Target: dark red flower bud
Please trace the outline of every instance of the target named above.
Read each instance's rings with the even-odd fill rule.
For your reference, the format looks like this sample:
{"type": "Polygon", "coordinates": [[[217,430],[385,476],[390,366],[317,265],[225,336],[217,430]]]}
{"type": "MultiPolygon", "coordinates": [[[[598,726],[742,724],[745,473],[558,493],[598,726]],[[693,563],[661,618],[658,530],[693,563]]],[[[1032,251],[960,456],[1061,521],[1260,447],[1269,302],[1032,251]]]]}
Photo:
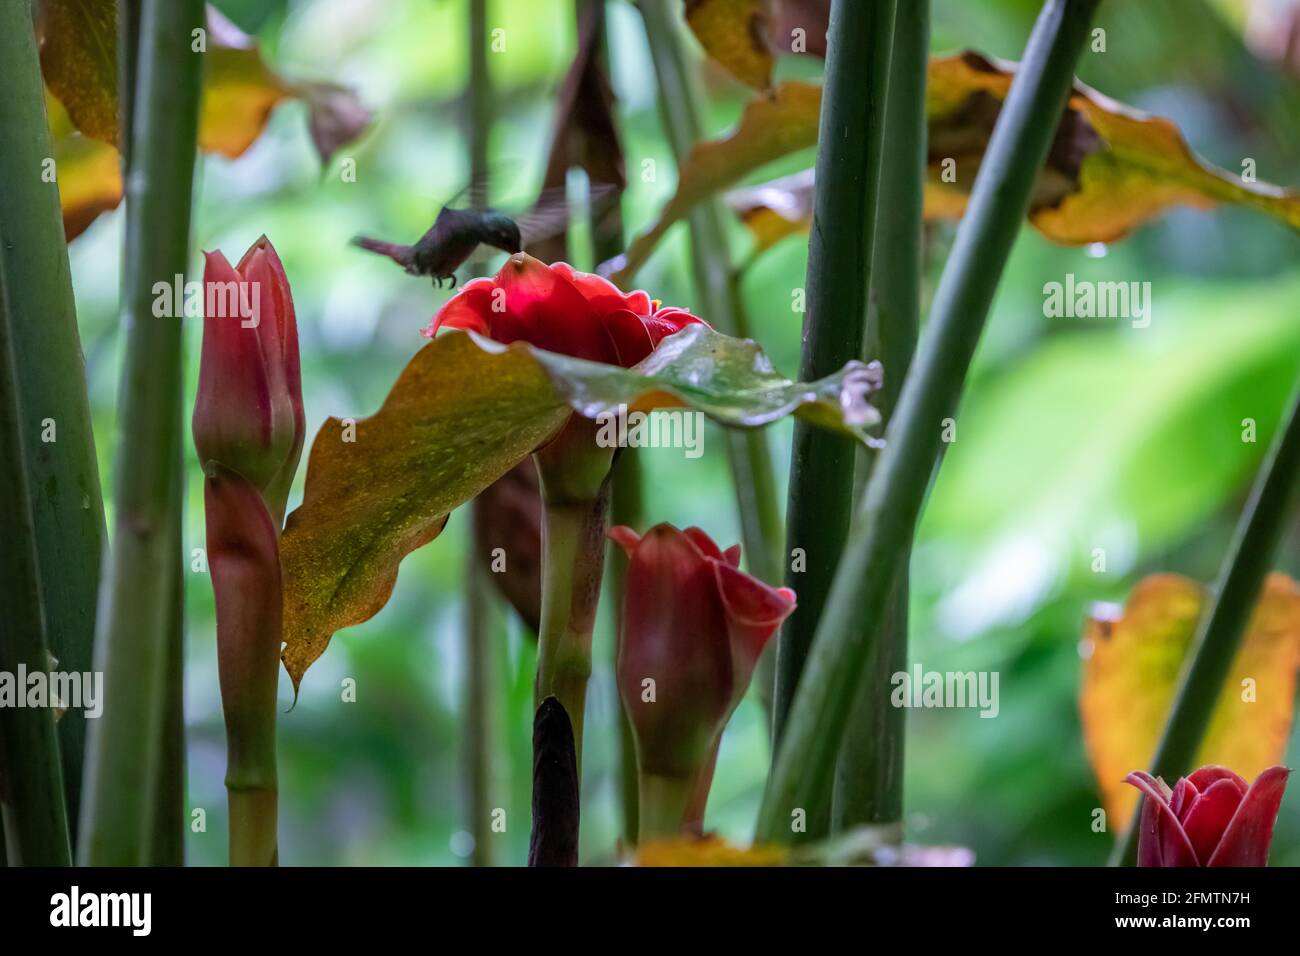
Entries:
{"type": "Polygon", "coordinates": [[[702,320],[681,308],[661,308],[643,291],[624,293],[603,277],[578,272],[564,262],[548,265],[521,252],[509,258],[495,277],[472,280],[438,312],[423,334],[431,337],[442,327],[472,331],[503,343],[523,341],[548,351],[629,368],[648,356],[662,339],[702,320]]]}
{"type": "Polygon", "coordinates": [[[1124,779],[1146,795],[1139,822],[1138,866],[1201,867],[1266,866],[1274,826],[1290,770],[1279,766],[1263,771],[1249,787],[1243,778],[1223,766],[1206,766],[1179,780],[1171,791],[1162,779],[1137,770],[1124,779]]]}
{"type": "Polygon", "coordinates": [[[740,550],[737,544],[724,553],[700,528],[679,529],[662,523],[639,538],[629,527],[615,527],[608,533],[629,555],[617,671],[621,695],[636,735],[641,774],[679,778],[696,777],[710,765],[723,728],[748,687],[756,661],[769,638],[795,607],[795,594],[787,588],[773,588],[738,570],[740,550]]]}
{"type": "Polygon", "coordinates": [[[279,524],[305,439],[305,428],[296,322],[288,280],[272,244],[263,236],[252,246],[234,269],[221,252],[207,253],[204,278],[204,330],[198,389],[192,425],[196,449],[204,464],[217,463],[249,480],[262,494],[279,524]]]}

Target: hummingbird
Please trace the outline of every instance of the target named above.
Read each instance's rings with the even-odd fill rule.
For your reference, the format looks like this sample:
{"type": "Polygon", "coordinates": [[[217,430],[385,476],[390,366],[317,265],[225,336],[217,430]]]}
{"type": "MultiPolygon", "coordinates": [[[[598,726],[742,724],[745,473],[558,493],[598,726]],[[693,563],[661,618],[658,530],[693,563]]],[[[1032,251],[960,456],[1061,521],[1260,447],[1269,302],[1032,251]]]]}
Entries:
{"type": "Polygon", "coordinates": [[[521,251],[523,246],[519,225],[509,215],[490,209],[455,209],[443,207],[430,228],[412,245],[403,245],[361,236],[354,238],[352,243],[364,249],[387,257],[402,266],[409,275],[431,277],[435,286],[440,287],[445,279],[454,287],[456,283],[455,271],[483,244],[514,254],[521,251]]]}
{"type": "MultiPolygon", "coordinates": [[[[456,271],[482,244],[513,254],[522,251],[526,245],[559,233],[567,228],[571,216],[563,186],[544,189],[528,213],[515,217],[491,208],[452,208],[451,202],[441,208],[433,224],[414,244],[404,245],[362,236],[355,237],[351,242],[361,248],[392,259],[410,275],[431,277],[435,286],[440,288],[445,280],[456,286],[456,271]]],[[[589,187],[590,203],[600,203],[614,192],[614,187],[596,182],[589,187]]]]}

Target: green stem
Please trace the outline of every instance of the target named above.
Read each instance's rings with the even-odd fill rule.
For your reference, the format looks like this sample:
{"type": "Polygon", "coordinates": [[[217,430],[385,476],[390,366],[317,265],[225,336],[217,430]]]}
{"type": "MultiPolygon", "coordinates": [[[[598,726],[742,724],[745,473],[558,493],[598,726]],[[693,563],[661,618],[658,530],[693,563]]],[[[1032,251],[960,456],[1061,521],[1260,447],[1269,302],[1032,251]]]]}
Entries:
{"type": "MultiPolygon", "coordinates": [[[[625,845],[636,843],[639,826],[639,801],[635,741],[630,721],[624,708],[616,681],[611,685],[618,722],[619,791],[622,814],[622,834],[625,845]]],[[[613,524],[629,526],[640,533],[644,526],[644,507],[641,465],[637,448],[627,448],[622,451],[613,471],[612,500],[613,524]]],[[[609,589],[615,611],[614,639],[612,643],[612,662],[616,666],[619,649],[619,637],[623,632],[624,597],[629,560],[621,548],[609,545],[609,589]]]]}
{"type": "Polygon", "coordinates": [[[155,788],[139,782],[157,780],[167,694],[163,685],[169,643],[176,640],[172,599],[175,578],[182,573],[173,527],[182,443],[182,338],[180,317],[153,317],[154,283],[169,284],[186,271],[197,130],[201,58],[192,49],[192,31],[203,25],[203,4],[197,0],[143,0],[136,103],[133,122],[132,173],[127,182],[122,318],[128,336],[120,399],[121,437],[115,480],[115,535],[101,596],[96,638],[96,666],[104,672],[104,715],[90,728],[79,860],[96,865],[129,865],[147,862],[156,806],[155,788]]]}
{"type": "MultiPolygon", "coordinates": [[[[1202,617],[1192,647],[1190,663],[1185,670],[1152,764],[1151,773],[1172,782],[1194,770],[1194,762],[1255,607],[1277,546],[1288,525],[1286,520],[1300,483],[1300,387],[1291,398],[1288,417],[1274,441],[1240,517],[1216,585],[1214,601],[1202,617]]],[[[1130,865],[1135,861],[1138,827],[1136,814],[1123,839],[1117,844],[1112,863],[1130,865]]]]}
{"type": "MultiPolygon", "coordinates": [[[[491,823],[491,755],[492,733],[491,714],[494,707],[495,686],[491,671],[492,641],[499,636],[495,633],[497,597],[476,555],[471,555],[465,570],[466,622],[463,635],[468,678],[465,687],[463,733],[468,828],[475,842],[470,862],[475,866],[492,866],[491,823]]],[[[485,207],[489,180],[489,151],[493,111],[493,95],[488,60],[487,0],[471,0],[468,11],[469,74],[465,92],[468,157],[474,202],[485,207]]],[[[476,510],[483,505],[477,500],[470,506],[476,510]]]]}
{"type": "Polygon", "coordinates": [[[928,333],[906,382],[886,437],[887,444],[868,483],[799,686],[764,797],[757,830],[758,839],[785,843],[797,838],[790,825],[793,812],[821,807],[831,791],[835,763],[858,686],[882,650],[878,641],[862,641],[863,624],[875,635],[915,530],[928,482],[941,450],[944,421],[954,413],[998,283],[1027,208],[1033,183],[1043,164],[1071,87],[1074,65],[1084,43],[1097,0],[1048,0],[1039,16],[1022,63],[1000,115],[934,301],[928,333]]]}
{"type": "MultiPolygon", "coordinates": [[[[776,483],[766,433],[755,430],[727,431],[725,440],[737,500],[746,564],[752,574],[771,584],[781,578],[784,533],[776,493],[776,483]]],[[[679,164],[684,162],[694,144],[701,139],[700,97],[684,54],[673,4],[650,0],[636,3],[645,23],[652,58],[654,62],[667,136],[679,164]]],[[[698,205],[689,218],[694,276],[703,316],[721,332],[743,338],[751,335],[735,282],[728,246],[725,212],[717,199],[698,205]]]]}
{"type": "MultiPolygon", "coordinates": [[[[820,378],[862,356],[872,271],[886,107],[896,5],[894,0],[834,0],[831,8],[825,84],[819,125],[815,203],[807,272],[807,303],[800,377],[804,382],[820,378]]],[[[849,439],[796,420],[790,469],[786,540],[792,552],[801,551],[806,567],[793,563],[785,581],[798,595],[798,606],[783,625],[779,635],[772,736],[778,749],[789,711],[844,546],[852,516],[856,444],[849,439]]],[[[823,836],[829,825],[829,798],[824,806],[808,810],[809,837],[823,836]]]]}
{"type": "MultiPolygon", "coordinates": [[[[13,334],[14,315],[4,262],[0,259],[0,482],[13,499],[0,509],[0,583],[5,599],[5,610],[0,616],[0,675],[15,683],[15,694],[27,695],[26,681],[18,685],[20,671],[45,673],[51,670],[45,632],[35,526],[29,503],[27,456],[24,449],[23,421],[13,334]]],[[[53,710],[48,699],[40,706],[20,706],[13,700],[0,707],[0,813],[2,819],[9,865],[67,866],[72,862],[58,741],[53,710]]],[[[22,22],[17,28],[26,32],[29,26],[22,22]]]]}
{"type": "MultiPolygon", "coordinates": [[[[900,3],[895,24],[885,132],[891,147],[881,170],[881,200],[877,221],[871,309],[867,326],[865,355],[880,359],[886,372],[878,404],[887,423],[892,415],[915,351],[919,325],[922,240],[922,213],[927,144],[925,94],[929,41],[929,0],[900,3]]],[[[905,710],[893,707],[879,689],[888,686],[892,674],[906,668],[908,631],[908,561],[902,559],[882,628],[880,666],[864,674],[838,760],[832,808],[832,827],[838,831],[862,824],[895,822],[901,819],[905,710]]],[[[862,457],[861,478],[867,478],[875,455],[862,457]]]]}
{"type": "MultiPolygon", "coordinates": [[[[7,305],[19,394],[23,402],[22,436],[28,444],[27,466],[29,505],[36,535],[37,567],[49,647],[63,672],[91,672],[96,605],[105,532],[103,504],[57,184],[48,180],[46,164],[54,154],[45,113],[44,94],[29,4],[7,0],[0,2],[0,63],[4,63],[5,93],[0,99],[0,267],[8,274],[7,305]]],[[[80,802],[86,721],[83,709],[74,707],[58,722],[67,808],[74,830],[80,802]]]]}
{"type": "Polygon", "coordinates": [[[555,696],[567,712],[572,725],[579,772],[581,768],[586,689],[591,670],[591,645],[602,576],[608,525],[612,449],[599,448],[595,443],[596,423],[574,415],[553,441],[535,455],[543,508],[542,544],[543,548],[542,595],[535,702],[538,706],[547,696],[555,696]]]}
{"type": "Polygon", "coordinates": [[[679,838],[697,792],[695,779],[645,774],[640,777],[639,796],[640,815],[638,842],[643,843],[654,840],[670,840],[679,838]]]}

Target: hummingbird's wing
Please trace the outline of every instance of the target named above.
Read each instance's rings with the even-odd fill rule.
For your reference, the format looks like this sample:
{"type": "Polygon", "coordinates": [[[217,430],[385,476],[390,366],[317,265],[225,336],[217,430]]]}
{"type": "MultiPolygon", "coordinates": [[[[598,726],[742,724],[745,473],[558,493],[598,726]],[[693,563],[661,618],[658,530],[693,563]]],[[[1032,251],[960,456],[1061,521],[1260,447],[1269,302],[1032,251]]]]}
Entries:
{"type": "MultiPolygon", "coordinates": [[[[543,190],[530,210],[514,218],[525,246],[549,238],[566,230],[574,214],[582,211],[580,206],[570,203],[565,188],[556,187],[543,190]]],[[[591,183],[588,190],[587,204],[602,219],[614,213],[610,201],[617,189],[609,184],[591,183]]]]}

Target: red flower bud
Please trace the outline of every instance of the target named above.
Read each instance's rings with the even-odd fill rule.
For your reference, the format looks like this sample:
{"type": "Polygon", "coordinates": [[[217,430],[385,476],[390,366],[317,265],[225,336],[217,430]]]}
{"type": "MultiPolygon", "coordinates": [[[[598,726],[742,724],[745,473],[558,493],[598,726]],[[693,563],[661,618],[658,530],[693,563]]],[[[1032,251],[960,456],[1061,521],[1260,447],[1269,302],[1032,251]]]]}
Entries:
{"type": "Polygon", "coordinates": [[[548,265],[521,252],[509,258],[495,277],[474,279],[441,308],[423,334],[431,338],[442,326],[471,331],[505,344],[521,340],[548,351],[629,368],[648,356],[662,339],[702,320],[683,309],[658,307],[644,291],[624,293],[603,277],[578,272],[564,262],[548,265]]]}
{"type": "Polygon", "coordinates": [[[196,449],[205,466],[215,462],[249,480],[265,497],[278,526],[305,439],[305,428],[296,322],[288,280],[272,244],[263,236],[252,246],[234,269],[221,252],[207,253],[204,278],[204,333],[197,395],[192,425],[196,449]]]}
{"type": "Polygon", "coordinates": [[[708,770],[723,728],[748,687],[756,661],[769,638],[795,607],[795,594],[787,588],[773,588],[738,570],[740,546],[722,552],[702,530],[692,527],[683,531],[662,523],[639,538],[629,527],[615,527],[608,533],[629,555],[617,673],[620,692],[635,733],[641,774],[691,779],[708,770]]]}
{"type": "Polygon", "coordinates": [[[1274,826],[1290,770],[1279,766],[1263,771],[1249,787],[1242,777],[1222,766],[1206,766],[1179,780],[1171,791],[1162,779],[1137,770],[1124,779],[1146,795],[1139,822],[1138,866],[1194,867],[1266,866],[1274,826]]]}

